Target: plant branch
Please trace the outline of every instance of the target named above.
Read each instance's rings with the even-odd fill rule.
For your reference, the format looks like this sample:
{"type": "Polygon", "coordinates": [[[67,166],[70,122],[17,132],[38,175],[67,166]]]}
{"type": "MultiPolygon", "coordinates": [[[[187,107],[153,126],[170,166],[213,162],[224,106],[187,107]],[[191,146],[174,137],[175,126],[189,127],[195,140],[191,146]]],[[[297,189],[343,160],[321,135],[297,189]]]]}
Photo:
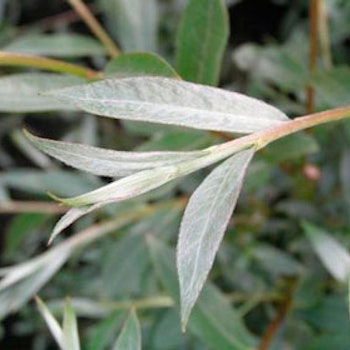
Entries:
{"type": "Polygon", "coordinates": [[[331,49],[329,34],[328,15],[326,8],[326,6],[323,0],[320,0],[319,6],[318,11],[319,9],[319,16],[318,14],[319,22],[318,20],[319,29],[318,27],[319,32],[319,36],[321,52],[324,66],[327,70],[333,67],[331,49]]]}
{"type": "Polygon", "coordinates": [[[293,279],[287,282],[287,291],[284,293],[285,295],[284,299],[277,309],[277,312],[273,320],[268,324],[262,337],[259,345],[258,350],[268,350],[272,342],[274,337],[278,331],[280,327],[284,321],[288,313],[292,306],[293,298],[294,291],[297,284],[297,279],[293,279]]]}
{"type": "Polygon", "coordinates": [[[50,202],[28,201],[9,201],[11,202],[0,203],[0,214],[4,214],[27,213],[38,213],[59,214],[63,214],[69,209],[58,204],[50,202]]]}
{"type": "Polygon", "coordinates": [[[219,151],[224,154],[228,153],[228,155],[253,146],[257,151],[263,148],[267,145],[281,138],[292,134],[318,125],[343,119],[350,116],[350,106],[340,108],[333,109],[311,114],[293,119],[285,122],[275,127],[242,137],[222,144],[211,147],[214,152],[219,151]]]}
{"type": "Polygon", "coordinates": [[[59,60],[36,56],[28,55],[16,54],[0,51],[0,66],[10,66],[23,67],[36,68],[50,71],[55,72],[68,74],[90,79],[96,79],[101,77],[101,73],[81,66],[64,62],[59,60]]]}
{"type": "Polygon", "coordinates": [[[93,15],[89,9],[82,0],[67,0],[70,4],[81,17],[90,29],[94,35],[98,38],[105,47],[110,56],[113,58],[119,55],[120,51],[118,47],[99,23],[93,15]]]}
{"type": "MultiPolygon", "coordinates": [[[[54,28],[54,27],[63,23],[67,25],[81,20],[81,18],[75,10],[71,9],[70,10],[51,16],[49,16],[41,20],[24,26],[19,28],[20,32],[40,27],[43,30],[48,30],[54,28]]],[[[94,4],[89,4],[91,5],[87,5],[91,13],[95,14],[99,11],[98,7],[94,4]]]]}
{"type": "MultiPolygon", "coordinates": [[[[317,63],[317,50],[318,32],[319,6],[319,0],[310,0],[310,23],[309,46],[309,71],[310,77],[315,70],[317,63]]],[[[307,95],[307,104],[306,108],[308,113],[312,113],[314,109],[315,91],[311,84],[309,83],[306,93],[307,95]]]]}

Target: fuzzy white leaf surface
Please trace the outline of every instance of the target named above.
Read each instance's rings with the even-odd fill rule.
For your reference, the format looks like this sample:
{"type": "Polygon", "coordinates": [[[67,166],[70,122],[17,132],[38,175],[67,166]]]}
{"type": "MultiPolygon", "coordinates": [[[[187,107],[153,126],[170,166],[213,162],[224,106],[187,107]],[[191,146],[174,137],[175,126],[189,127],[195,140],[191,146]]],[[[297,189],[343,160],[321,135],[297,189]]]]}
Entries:
{"type": "Polygon", "coordinates": [[[79,196],[70,198],[64,198],[54,197],[66,205],[79,207],[82,206],[86,206],[97,203],[117,202],[125,200],[142,194],[158,187],[174,179],[179,175],[176,167],[172,166],[151,170],[145,170],[113,182],[105,186],[103,186],[95,190],[79,196]]]}
{"type": "Polygon", "coordinates": [[[186,82],[181,80],[157,77],[134,77],[122,79],[107,79],[103,81],[52,91],[47,95],[66,101],[87,112],[107,117],[176,125],[190,128],[241,133],[249,133],[258,131],[278,125],[288,120],[287,116],[279,110],[259,100],[237,93],[202,85],[186,82]]]}
{"type": "Polygon", "coordinates": [[[236,154],[215,168],[200,185],[192,195],[186,208],[181,224],[177,252],[177,264],[180,286],[181,308],[182,324],[184,329],[191,311],[197,299],[212,266],[218,249],[235,206],[241,189],[244,176],[248,165],[254,154],[254,149],[249,149],[236,154]]]}
{"type": "Polygon", "coordinates": [[[70,299],[67,299],[65,305],[64,309],[63,322],[63,331],[64,349],[67,350],[80,350],[80,346],[77,321],[75,313],[71,305],[70,299]]]}
{"type": "Polygon", "coordinates": [[[178,152],[135,152],[117,151],[90,146],[81,144],[57,141],[43,138],[35,136],[25,131],[26,136],[30,139],[32,143],[42,151],[70,166],[85,171],[101,176],[118,177],[127,176],[143,170],[167,166],[179,163],[188,160],[194,159],[206,154],[206,151],[178,152]]]}
{"type": "Polygon", "coordinates": [[[49,309],[42,300],[38,297],[35,298],[38,309],[40,313],[44,319],[51,333],[55,339],[61,350],[64,350],[63,330],[49,309]]]}

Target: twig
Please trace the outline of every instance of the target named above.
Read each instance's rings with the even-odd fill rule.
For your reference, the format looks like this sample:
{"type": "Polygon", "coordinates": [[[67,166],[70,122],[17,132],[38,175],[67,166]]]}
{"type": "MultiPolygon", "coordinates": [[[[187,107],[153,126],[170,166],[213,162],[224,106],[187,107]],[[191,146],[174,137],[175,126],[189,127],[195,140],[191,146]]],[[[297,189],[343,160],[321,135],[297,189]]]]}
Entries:
{"type": "Polygon", "coordinates": [[[323,63],[325,68],[328,69],[332,68],[332,58],[330,41],[329,34],[328,16],[325,4],[323,0],[320,0],[319,7],[319,19],[318,23],[319,27],[319,38],[322,57],[323,63]]]}
{"type": "Polygon", "coordinates": [[[61,214],[67,212],[68,208],[59,205],[55,203],[50,202],[30,201],[9,201],[11,202],[0,203],[0,214],[4,214],[27,213],[40,213],[57,214],[61,214]]]}
{"type": "MultiPolygon", "coordinates": [[[[24,31],[28,30],[32,28],[36,28],[40,27],[43,30],[48,30],[61,23],[70,24],[71,24],[80,20],[81,20],[81,18],[78,13],[74,10],[70,10],[51,16],[47,17],[37,22],[35,22],[19,28],[21,30],[19,31],[24,31]]],[[[89,8],[90,12],[94,14],[98,12],[98,8],[95,4],[91,4],[86,6],[89,8]]]]}
{"type": "Polygon", "coordinates": [[[120,52],[119,48],[117,46],[93,15],[88,7],[84,3],[82,0],[67,0],[75,10],[81,17],[90,29],[94,35],[98,38],[105,47],[108,52],[112,58],[118,56],[120,52]]]}
{"type": "MultiPolygon", "coordinates": [[[[309,71],[310,77],[315,70],[317,63],[317,50],[318,32],[318,28],[319,10],[320,0],[310,0],[310,23],[309,46],[309,71]]],[[[311,81],[307,87],[306,95],[307,93],[307,103],[306,107],[307,113],[311,113],[314,111],[315,97],[315,93],[311,83],[311,81]]]]}
{"type": "Polygon", "coordinates": [[[0,51],[0,66],[12,66],[23,67],[36,68],[56,72],[74,75],[80,77],[91,79],[99,78],[103,75],[101,73],[81,66],[54,59],[43,57],[28,55],[8,53],[9,52],[0,51]]]}
{"type": "Polygon", "coordinates": [[[283,302],[279,306],[275,317],[268,325],[262,337],[259,345],[258,350],[268,350],[272,342],[275,335],[284,321],[288,312],[292,305],[292,300],[293,300],[292,296],[294,292],[297,281],[294,279],[289,282],[288,289],[285,297],[283,302]]]}
{"type": "Polygon", "coordinates": [[[258,132],[224,143],[211,147],[217,151],[227,150],[228,155],[234,154],[231,152],[236,152],[253,146],[257,151],[263,148],[267,145],[285,136],[316,126],[326,123],[343,119],[350,116],[350,106],[345,106],[347,107],[333,109],[300,117],[290,120],[269,129],[258,132]]]}

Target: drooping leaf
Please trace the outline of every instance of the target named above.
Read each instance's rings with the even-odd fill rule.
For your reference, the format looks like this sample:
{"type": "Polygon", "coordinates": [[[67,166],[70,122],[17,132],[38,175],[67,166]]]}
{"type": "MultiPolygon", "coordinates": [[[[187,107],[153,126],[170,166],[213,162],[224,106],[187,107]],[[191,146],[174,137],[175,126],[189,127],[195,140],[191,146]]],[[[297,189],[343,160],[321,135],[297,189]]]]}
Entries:
{"type": "Polygon", "coordinates": [[[96,55],[101,55],[105,54],[105,48],[97,41],[90,37],[71,33],[67,34],[58,33],[60,34],[27,34],[18,38],[3,48],[7,52],[27,54],[42,56],[67,57],[72,57],[96,55]]]}
{"type": "Polygon", "coordinates": [[[65,350],[64,347],[64,340],[63,331],[61,327],[58,322],[52,314],[48,307],[45,304],[39,297],[35,298],[38,309],[40,313],[44,319],[51,333],[55,339],[61,350],[65,350]]]}
{"type": "Polygon", "coordinates": [[[289,119],[281,111],[263,102],[244,95],[206,86],[185,82],[180,80],[156,77],[135,77],[137,78],[114,79],[108,79],[104,81],[53,91],[47,95],[75,104],[79,108],[91,113],[114,118],[176,125],[200,129],[246,133],[254,132],[281,124],[289,119]]]}
{"type": "Polygon", "coordinates": [[[101,0],[102,5],[108,21],[107,22],[111,30],[116,36],[124,52],[137,51],[157,51],[158,23],[158,8],[156,0],[101,0]]]}
{"type": "Polygon", "coordinates": [[[228,16],[225,5],[222,0],[190,0],[184,12],[182,20],[180,24],[177,40],[177,68],[180,74],[185,80],[210,85],[217,85],[219,80],[220,69],[223,56],[229,33],[229,29],[228,16]]]}
{"type": "MultiPolygon", "coordinates": [[[[216,349],[239,350],[250,350],[254,348],[255,340],[245,327],[239,314],[237,313],[224,296],[214,285],[207,283],[204,287],[200,297],[194,309],[188,325],[189,331],[197,336],[206,345],[210,348],[216,349]]],[[[154,263],[154,267],[163,285],[174,300],[179,306],[179,291],[175,263],[175,256],[171,249],[164,243],[152,237],[148,237],[148,242],[152,259],[154,263]]]]}
{"type": "Polygon", "coordinates": [[[119,177],[130,175],[139,171],[170,165],[193,159],[206,154],[206,151],[182,152],[130,152],[116,151],[72,143],[56,141],[38,137],[31,134],[25,130],[25,134],[32,142],[32,143],[42,151],[68,165],[100,176],[119,177]]]}
{"type": "Polygon", "coordinates": [[[64,87],[82,84],[84,80],[76,77],[45,73],[20,73],[2,77],[0,79],[0,112],[40,112],[58,110],[75,110],[74,106],[66,103],[63,103],[51,97],[41,95],[41,93],[54,89],[59,89],[64,87]]]}
{"type": "Polygon", "coordinates": [[[129,315],[128,319],[124,325],[122,330],[113,349],[114,350],[141,350],[141,331],[139,322],[136,314],[134,310],[132,310],[129,315]]]}
{"type": "Polygon", "coordinates": [[[65,303],[63,319],[63,330],[64,350],[80,350],[80,344],[78,332],[78,328],[76,316],[74,311],[71,305],[69,298],[67,298],[65,303]]]}
{"type": "Polygon", "coordinates": [[[144,52],[146,53],[137,53],[121,54],[114,59],[109,62],[105,68],[105,74],[120,78],[132,77],[139,76],[160,76],[172,78],[179,78],[179,76],[173,68],[161,57],[155,54],[144,52]]]}
{"type": "Polygon", "coordinates": [[[192,309],[196,301],[203,286],[214,261],[216,253],[218,249],[235,206],[242,186],[244,176],[248,165],[254,154],[254,149],[248,149],[233,156],[217,167],[203,182],[192,195],[185,210],[180,229],[177,253],[177,264],[179,277],[181,298],[181,315],[183,327],[185,327],[192,309]]]}
{"type": "Polygon", "coordinates": [[[328,233],[322,229],[309,223],[304,223],[303,228],[311,243],[316,253],[322,262],[324,266],[333,277],[341,282],[347,282],[349,277],[350,271],[350,255],[347,250],[328,233]]]}
{"type": "Polygon", "coordinates": [[[80,218],[97,209],[101,207],[103,205],[99,204],[96,204],[91,206],[78,208],[72,208],[59,219],[55,225],[49,239],[48,244],[51,244],[52,242],[57,236],[59,234],[65,229],[80,218]]]}

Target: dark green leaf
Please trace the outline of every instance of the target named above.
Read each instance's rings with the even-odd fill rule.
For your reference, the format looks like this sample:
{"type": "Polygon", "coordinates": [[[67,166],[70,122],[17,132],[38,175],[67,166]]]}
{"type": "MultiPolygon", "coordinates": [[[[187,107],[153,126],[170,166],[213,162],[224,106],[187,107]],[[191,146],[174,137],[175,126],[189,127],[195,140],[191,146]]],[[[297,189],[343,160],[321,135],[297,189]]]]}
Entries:
{"type": "Polygon", "coordinates": [[[121,54],[117,57],[109,62],[105,68],[105,74],[120,78],[140,76],[160,76],[172,78],[179,78],[179,77],[175,70],[161,57],[155,54],[149,53],[132,53],[128,54],[121,54]]]}
{"type": "Polygon", "coordinates": [[[222,0],[190,0],[185,10],[180,26],[177,39],[177,69],[179,73],[185,80],[210,85],[218,85],[220,70],[224,51],[227,42],[229,31],[228,17],[225,5],[222,0]]]}

